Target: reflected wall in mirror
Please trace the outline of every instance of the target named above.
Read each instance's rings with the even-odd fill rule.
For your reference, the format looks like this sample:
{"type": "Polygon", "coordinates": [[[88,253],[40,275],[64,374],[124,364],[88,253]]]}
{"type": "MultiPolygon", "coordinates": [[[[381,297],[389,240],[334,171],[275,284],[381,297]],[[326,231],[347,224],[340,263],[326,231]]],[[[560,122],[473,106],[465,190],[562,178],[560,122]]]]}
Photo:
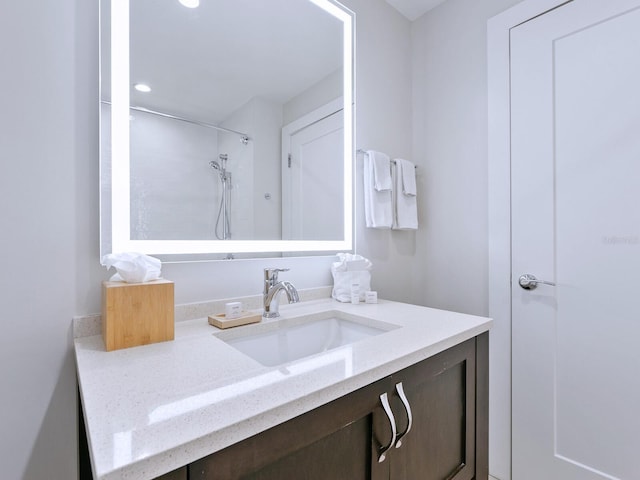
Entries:
{"type": "Polygon", "coordinates": [[[352,249],[353,77],[353,13],[331,0],[201,0],[197,8],[187,8],[178,0],[101,0],[101,253],[136,251],[152,254],[187,254],[336,251],[352,249]]]}

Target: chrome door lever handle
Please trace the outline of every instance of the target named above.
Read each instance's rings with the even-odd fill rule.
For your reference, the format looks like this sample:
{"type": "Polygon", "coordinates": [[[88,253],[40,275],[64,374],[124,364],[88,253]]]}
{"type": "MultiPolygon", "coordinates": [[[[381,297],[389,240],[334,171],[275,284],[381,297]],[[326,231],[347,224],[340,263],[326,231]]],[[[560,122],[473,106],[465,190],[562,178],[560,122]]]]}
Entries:
{"type": "Polygon", "coordinates": [[[542,280],[538,280],[534,275],[530,274],[524,274],[519,277],[519,284],[523,289],[532,290],[536,288],[538,284],[542,284],[551,286],[555,286],[557,285],[553,282],[542,280]]]}

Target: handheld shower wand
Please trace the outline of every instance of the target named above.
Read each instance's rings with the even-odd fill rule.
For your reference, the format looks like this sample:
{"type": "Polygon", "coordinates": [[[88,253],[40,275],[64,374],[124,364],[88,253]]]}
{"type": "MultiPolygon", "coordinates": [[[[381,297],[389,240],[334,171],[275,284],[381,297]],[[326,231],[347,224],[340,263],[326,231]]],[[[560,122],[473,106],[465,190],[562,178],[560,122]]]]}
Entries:
{"type": "Polygon", "coordinates": [[[228,154],[220,154],[219,157],[221,164],[214,160],[209,162],[210,167],[218,171],[222,186],[222,194],[214,231],[216,236],[220,240],[226,240],[231,238],[230,215],[230,210],[231,200],[230,195],[231,173],[226,171],[226,163],[228,159],[228,154]],[[222,224],[222,234],[219,233],[220,224],[222,224]]]}

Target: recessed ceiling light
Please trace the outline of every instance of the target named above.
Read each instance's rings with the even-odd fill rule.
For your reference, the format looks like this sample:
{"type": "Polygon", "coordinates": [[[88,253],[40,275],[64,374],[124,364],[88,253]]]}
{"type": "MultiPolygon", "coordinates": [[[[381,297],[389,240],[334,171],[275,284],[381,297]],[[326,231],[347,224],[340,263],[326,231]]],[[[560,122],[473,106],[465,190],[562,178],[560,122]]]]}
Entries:
{"type": "Polygon", "coordinates": [[[147,93],[151,91],[151,89],[148,85],[139,83],[137,84],[135,84],[134,87],[136,90],[140,92],[147,93]]]}
{"type": "Polygon", "coordinates": [[[200,0],[179,0],[180,3],[184,6],[188,8],[196,8],[199,6],[200,2],[200,0]]]}

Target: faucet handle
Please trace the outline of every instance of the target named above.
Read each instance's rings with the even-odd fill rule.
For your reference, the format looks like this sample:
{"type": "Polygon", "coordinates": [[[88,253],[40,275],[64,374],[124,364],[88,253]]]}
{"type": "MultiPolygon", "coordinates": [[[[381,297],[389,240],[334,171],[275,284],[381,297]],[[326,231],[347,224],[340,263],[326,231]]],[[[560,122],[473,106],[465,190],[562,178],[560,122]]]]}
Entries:
{"type": "Polygon", "coordinates": [[[287,268],[264,268],[264,275],[265,281],[276,283],[278,279],[278,273],[281,272],[285,272],[290,270],[287,268]]]}

